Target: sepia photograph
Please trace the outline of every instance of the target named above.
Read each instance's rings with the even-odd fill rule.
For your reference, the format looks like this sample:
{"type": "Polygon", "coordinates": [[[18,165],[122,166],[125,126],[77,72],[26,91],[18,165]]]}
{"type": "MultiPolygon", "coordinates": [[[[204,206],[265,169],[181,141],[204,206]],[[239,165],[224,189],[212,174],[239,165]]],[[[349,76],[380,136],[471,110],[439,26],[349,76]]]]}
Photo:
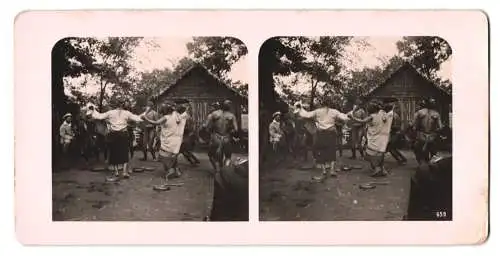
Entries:
{"type": "Polygon", "coordinates": [[[321,36],[317,37],[276,37],[269,39],[262,45],[259,55],[259,135],[260,139],[259,174],[260,221],[343,221],[452,220],[452,46],[444,39],[432,36],[378,37],[321,36]]]}
{"type": "Polygon", "coordinates": [[[489,27],[487,15],[482,11],[408,10],[336,10],[245,11],[241,10],[189,10],[27,11],[19,14],[14,22],[15,142],[15,235],[22,245],[402,245],[459,245],[484,243],[489,235],[489,27]]]}
{"type": "Polygon", "coordinates": [[[230,37],[181,37],[159,38],[135,37],[75,37],[58,40],[52,51],[52,221],[248,221],[248,66],[245,60],[248,50],[241,40],[230,37]]]}

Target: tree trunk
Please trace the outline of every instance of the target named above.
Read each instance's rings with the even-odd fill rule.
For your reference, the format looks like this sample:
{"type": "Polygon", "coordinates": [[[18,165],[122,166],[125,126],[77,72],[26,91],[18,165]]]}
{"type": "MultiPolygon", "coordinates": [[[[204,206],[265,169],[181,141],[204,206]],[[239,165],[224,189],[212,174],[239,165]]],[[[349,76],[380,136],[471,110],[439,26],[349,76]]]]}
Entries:
{"type": "Polygon", "coordinates": [[[99,105],[98,107],[100,112],[103,112],[103,103],[105,91],[107,84],[108,83],[104,83],[101,79],[100,92],[99,101],[99,105]]]}
{"type": "Polygon", "coordinates": [[[310,105],[309,103],[310,109],[313,109],[314,107],[314,101],[316,93],[316,92],[318,81],[313,81],[315,80],[311,78],[311,90],[310,105]]]}

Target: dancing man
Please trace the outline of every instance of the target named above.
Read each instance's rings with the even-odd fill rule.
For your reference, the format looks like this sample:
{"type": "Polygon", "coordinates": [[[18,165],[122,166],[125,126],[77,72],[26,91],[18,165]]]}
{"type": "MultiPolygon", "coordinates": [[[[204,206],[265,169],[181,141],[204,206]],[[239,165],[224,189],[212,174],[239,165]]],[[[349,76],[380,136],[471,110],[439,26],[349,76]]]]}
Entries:
{"type": "Polygon", "coordinates": [[[438,137],[439,133],[443,126],[441,121],[441,117],[439,113],[436,109],[436,103],[435,99],[431,98],[424,104],[423,108],[417,111],[414,116],[414,122],[413,120],[414,129],[416,132],[416,142],[414,148],[414,150],[418,164],[419,169],[423,160],[428,164],[431,157],[437,153],[436,144],[438,137]]]}
{"type": "MultiPolygon", "coordinates": [[[[356,159],[356,151],[358,150],[362,158],[364,156],[363,152],[362,139],[364,135],[365,131],[365,126],[363,123],[350,121],[349,123],[351,127],[351,148],[352,154],[351,159],[356,159]]],[[[359,119],[363,119],[367,116],[365,111],[362,106],[362,102],[358,97],[355,101],[353,108],[350,112],[353,116],[359,119]]]]}
{"type": "MultiPolygon", "coordinates": [[[[146,162],[147,160],[148,149],[151,154],[153,160],[156,160],[155,147],[154,143],[157,135],[155,125],[145,122],[141,124],[142,134],[142,148],[144,156],[141,160],[146,162]]],[[[154,104],[152,101],[148,101],[146,108],[150,110],[147,113],[147,119],[151,120],[155,120],[159,119],[159,114],[153,108],[154,104]]]]}
{"type": "Polygon", "coordinates": [[[333,106],[332,97],[327,97],[319,104],[319,108],[309,112],[305,110],[300,102],[294,104],[295,109],[293,113],[297,114],[300,118],[314,120],[317,125],[317,139],[315,147],[316,157],[317,163],[321,166],[322,172],[322,176],[312,178],[321,181],[327,178],[327,170],[330,169],[330,176],[337,176],[335,168],[337,145],[336,123],[340,121],[348,121],[349,119],[346,115],[335,109],[328,107],[333,106]]]}
{"type": "Polygon", "coordinates": [[[210,134],[209,153],[208,154],[211,163],[217,174],[222,168],[222,167],[230,164],[232,153],[232,149],[231,145],[238,131],[238,126],[236,116],[230,111],[232,103],[230,100],[225,100],[222,105],[220,110],[213,111],[207,118],[207,121],[204,126],[204,129],[208,131],[210,134]]]}

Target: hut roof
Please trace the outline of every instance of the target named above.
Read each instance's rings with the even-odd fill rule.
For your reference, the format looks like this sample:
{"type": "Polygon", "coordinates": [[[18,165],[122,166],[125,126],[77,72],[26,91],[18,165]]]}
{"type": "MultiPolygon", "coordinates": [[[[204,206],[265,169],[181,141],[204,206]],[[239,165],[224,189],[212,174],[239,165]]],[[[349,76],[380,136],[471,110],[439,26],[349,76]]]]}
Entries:
{"type": "Polygon", "coordinates": [[[175,87],[178,86],[179,82],[180,81],[189,75],[192,71],[197,69],[201,70],[207,74],[207,75],[216,80],[218,85],[223,87],[228,90],[236,97],[243,98],[241,99],[246,99],[246,97],[235,90],[229,86],[215,75],[208,70],[205,66],[198,62],[193,62],[193,64],[192,64],[185,69],[178,77],[175,81],[167,85],[161,89],[153,93],[151,96],[152,99],[156,99],[161,96],[167,93],[175,87]]]}
{"type": "Polygon", "coordinates": [[[445,90],[431,81],[420,72],[411,64],[409,62],[405,62],[395,71],[382,83],[378,86],[374,88],[364,95],[361,97],[365,99],[372,97],[375,92],[388,85],[391,80],[398,75],[403,72],[407,71],[416,73],[425,83],[436,90],[443,96],[447,98],[451,98],[451,95],[445,90]]]}

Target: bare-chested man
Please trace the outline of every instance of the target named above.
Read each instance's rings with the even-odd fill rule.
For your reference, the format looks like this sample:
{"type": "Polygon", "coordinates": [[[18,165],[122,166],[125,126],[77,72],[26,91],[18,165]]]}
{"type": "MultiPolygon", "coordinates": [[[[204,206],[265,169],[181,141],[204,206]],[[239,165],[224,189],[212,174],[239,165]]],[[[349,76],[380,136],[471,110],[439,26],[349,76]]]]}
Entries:
{"type": "Polygon", "coordinates": [[[437,153],[436,144],[438,138],[438,134],[443,126],[441,121],[441,117],[439,113],[436,109],[436,102],[434,98],[430,98],[423,107],[415,113],[413,122],[414,128],[416,132],[416,140],[414,148],[415,155],[420,169],[423,160],[427,165],[431,157],[437,153]]]}
{"type": "MultiPolygon", "coordinates": [[[[351,127],[351,148],[352,154],[351,159],[356,159],[356,151],[360,151],[359,152],[362,158],[364,155],[362,144],[362,138],[365,132],[365,125],[362,123],[356,122],[348,122],[351,127]]],[[[360,99],[356,99],[355,103],[351,112],[353,116],[359,119],[363,119],[367,117],[366,112],[363,107],[363,103],[360,99]]]]}
{"type": "MultiPolygon", "coordinates": [[[[141,126],[143,132],[142,139],[142,149],[144,156],[141,160],[146,161],[148,152],[148,150],[151,154],[154,161],[156,158],[154,141],[157,135],[156,129],[155,125],[147,122],[143,122],[141,126]]],[[[159,119],[160,117],[159,113],[152,109],[154,105],[152,101],[148,101],[146,108],[151,110],[146,114],[147,119],[155,121],[159,119]]]]}
{"type": "Polygon", "coordinates": [[[206,125],[205,123],[205,128],[210,134],[209,151],[208,153],[210,161],[216,172],[219,172],[224,165],[228,165],[230,162],[232,154],[232,149],[231,145],[235,135],[237,134],[238,128],[236,117],[233,113],[230,112],[232,102],[229,100],[225,100],[221,106],[221,109],[214,111],[208,115],[206,125]]]}

